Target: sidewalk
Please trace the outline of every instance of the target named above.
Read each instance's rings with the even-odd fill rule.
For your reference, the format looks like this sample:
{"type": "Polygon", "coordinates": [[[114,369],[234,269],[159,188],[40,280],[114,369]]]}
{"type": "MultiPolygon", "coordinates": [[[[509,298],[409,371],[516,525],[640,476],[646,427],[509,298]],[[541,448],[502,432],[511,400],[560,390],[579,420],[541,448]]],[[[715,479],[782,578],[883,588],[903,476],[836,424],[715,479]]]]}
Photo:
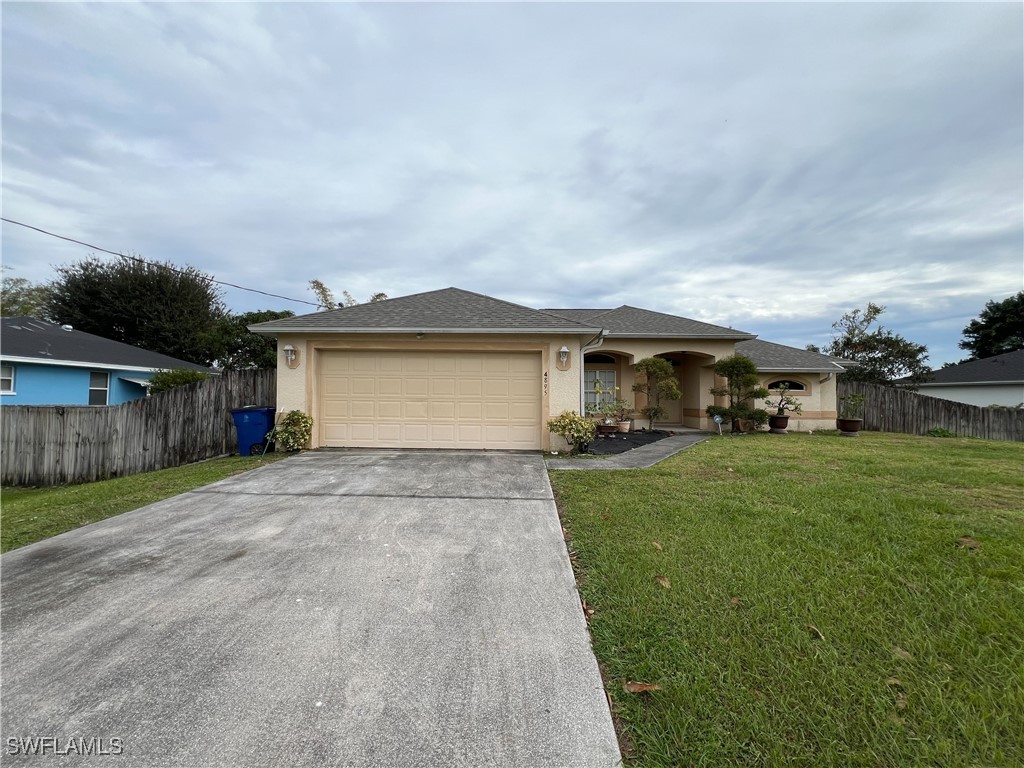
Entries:
{"type": "Polygon", "coordinates": [[[648,468],[710,437],[710,433],[687,432],[663,439],[605,459],[571,459],[547,457],[546,462],[548,470],[608,470],[648,468]]]}

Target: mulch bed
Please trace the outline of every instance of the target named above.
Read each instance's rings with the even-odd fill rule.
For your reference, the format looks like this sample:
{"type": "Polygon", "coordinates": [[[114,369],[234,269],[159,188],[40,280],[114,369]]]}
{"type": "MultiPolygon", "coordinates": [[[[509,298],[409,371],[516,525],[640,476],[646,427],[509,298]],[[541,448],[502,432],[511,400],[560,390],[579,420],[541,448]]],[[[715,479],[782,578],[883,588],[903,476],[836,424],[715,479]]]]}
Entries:
{"type": "Polygon", "coordinates": [[[607,436],[598,436],[591,442],[587,453],[594,455],[611,455],[623,453],[638,447],[652,443],[671,436],[671,433],[658,430],[651,431],[646,430],[637,432],[617,433],[607,436]]]}

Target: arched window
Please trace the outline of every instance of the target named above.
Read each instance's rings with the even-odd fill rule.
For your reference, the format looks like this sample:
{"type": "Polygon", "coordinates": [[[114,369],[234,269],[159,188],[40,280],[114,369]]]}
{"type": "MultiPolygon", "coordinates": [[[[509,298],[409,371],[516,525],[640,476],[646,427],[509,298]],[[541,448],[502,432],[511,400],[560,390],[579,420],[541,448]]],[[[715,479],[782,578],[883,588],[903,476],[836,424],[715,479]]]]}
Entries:
{"type": "Polygon", "coordinates": [[[616,361],[613,356],[597,353],[585,355],[585,362],[591,364],[614,364],[616,361]]]}
{"type": "Polygon", "coordinates": [[[767,384],[767,388],[770,390],[777,390],[785,388],[793,392],[797,392],[806,391],[806,385],[798,381],[785,379],[783,380],[775,380],[767,384]]]}

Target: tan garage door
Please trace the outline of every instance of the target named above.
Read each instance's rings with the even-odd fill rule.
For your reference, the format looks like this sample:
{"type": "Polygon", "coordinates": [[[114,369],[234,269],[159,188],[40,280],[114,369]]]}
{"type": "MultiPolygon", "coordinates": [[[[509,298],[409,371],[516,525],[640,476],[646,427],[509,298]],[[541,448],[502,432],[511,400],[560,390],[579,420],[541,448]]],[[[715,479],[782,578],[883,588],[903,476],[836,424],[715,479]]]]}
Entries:
{"type": "Polygon", "coordinates": [[[541,445],[541,357],[539,353],[331,351],[319,353],[319,444],[331,447],[377,447],[495,449],[539,449],[541,445]]]}

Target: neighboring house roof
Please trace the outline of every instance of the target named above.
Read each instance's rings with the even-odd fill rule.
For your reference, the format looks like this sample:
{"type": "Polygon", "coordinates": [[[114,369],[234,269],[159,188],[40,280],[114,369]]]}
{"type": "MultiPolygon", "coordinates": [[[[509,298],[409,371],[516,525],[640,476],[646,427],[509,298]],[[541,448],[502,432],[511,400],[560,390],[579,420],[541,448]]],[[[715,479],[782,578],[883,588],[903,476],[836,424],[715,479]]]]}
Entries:
{"type": "MultiPolygon", "coordinates": [[[[989,384],[1024,383],[1024,349],[979,360],[966,362],[932,371],[933,377],[930,381],[915,385],[920,387],[937,386],[956,384],[968,385],[989,384]]],[[[909,377],[897,380],[897,383],[908,383],[909,377]]]]}
{"type": "Polygon", "coordinates": [[[842,372],[847,367],[853,367],[855,363],[819,353],[756,339],[737,342],[735,349],[738,354],[742,354],[752,359],[761,372],[790,372],[801,371],[842,372]]]}
{"type": "Polygon", "coordinates": [[[545,309],[544,312],[560,315],[577,321],[599,326],[609,331],[609,336],[628,337],[650,337],[654,336],[715,338],[730,339],[754,339],[755,335],[747,332],[669,314],[624,305],[617,308],[608,310],[594,309],[545,309]]]}
{"type": "Polygon", "coordinates": [[[457,288],[438,290],[256,324],[248,327],[255,333],[275,334],[294,332],[468,332],[501,333],[599,333],[600,327],[457,288]]]}
{"type": "Polygon", "coordinates": [[[128,370],[151,371],[161,369],[187,369],[207,371],[205,367],[134,346],[31,317],[17,316],[0,318],[0,356],[4,361],[82,367],[109,368],[128,370]]]}

